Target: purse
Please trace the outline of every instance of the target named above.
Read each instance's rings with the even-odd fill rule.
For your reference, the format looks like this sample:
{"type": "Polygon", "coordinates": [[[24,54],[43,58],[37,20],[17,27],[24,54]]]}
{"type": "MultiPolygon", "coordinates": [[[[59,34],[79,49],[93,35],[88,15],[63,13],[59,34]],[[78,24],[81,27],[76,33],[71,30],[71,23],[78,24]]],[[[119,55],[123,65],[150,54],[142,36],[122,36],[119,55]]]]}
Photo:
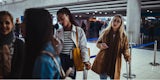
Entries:
{"type": "MultiPolygon", "coordinates": [[[[78,44],[78,37],[77,26],[76,28],[76,48],[74,48],[72,54],[75,67],[77,71],[83,71],[84,69],[84,64],[82,60],[81,52],[78,44]]],[[[90,48],[88,48],[88,53],[90,57],[90,48]]]]}
{"type": "Polygon", "coordinates": [[[107,71],[105,69],[107,68],[104,66],[103,66],[105,62],[104,61],[105,55],[105,51],[103,50],[101,51],[99,51],[93,63],[91,70],[98,74],[103,74],[107,71]]]}

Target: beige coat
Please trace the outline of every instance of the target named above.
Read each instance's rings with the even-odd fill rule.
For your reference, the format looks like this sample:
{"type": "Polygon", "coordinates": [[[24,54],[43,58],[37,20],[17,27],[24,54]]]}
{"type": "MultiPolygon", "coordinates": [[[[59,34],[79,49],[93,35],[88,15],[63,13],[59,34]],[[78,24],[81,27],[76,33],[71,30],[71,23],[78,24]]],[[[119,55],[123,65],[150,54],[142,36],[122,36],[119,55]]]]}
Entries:
{"type": "MultiPolygon", "coordinates": [[[[118,48],[117,52],[118,51],[116,59],[115,68],[114,79],[120,79],[121,65],[121,58],[123,53],[125,59],[128,59],[126,58],[130,57],[129,50],[128,40],[126,35],[123,34],[123,40],[122,38],[121,42],[118,43],[118,48]]],[[[104,65],[105,63],[106,65],[105,60],[106,55],[104,54],[107,54],[106,50],[100,50],[97,56],[96,57],[92,67],[92,70],[98,74],[102,74],[105,73],[106,67],[104,65]]],[[[106,37],[109,32],[110,31],[105,30],[107,31],[104,31],[101,37],[100,36],[97,42],[97,47],[100,48],[101,43],[105,43],[107,42],[107,38],[106,37]]]]}

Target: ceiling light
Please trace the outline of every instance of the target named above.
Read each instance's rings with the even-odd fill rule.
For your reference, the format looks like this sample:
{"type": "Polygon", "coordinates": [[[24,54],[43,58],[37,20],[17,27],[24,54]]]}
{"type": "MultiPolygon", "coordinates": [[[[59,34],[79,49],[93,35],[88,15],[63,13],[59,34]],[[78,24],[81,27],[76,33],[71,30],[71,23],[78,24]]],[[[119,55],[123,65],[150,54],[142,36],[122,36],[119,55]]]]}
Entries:
{"type": "Polygon", "coordinates": [[[78,15],[75,15],[75,17],[78,17],[78,15]]]}
{"type": "Polygon", "coordinates": [[[89,14],[89,12],[85,13],[88,14],[89,14]]]}
{"type": "Polygon", "coordinates": [[[113,11],[113,13],[116,13],[116,11],[113,11]]]}
{"type": "Polygon", "coordinates": [[[150,12],[148,9],[147,12],[150,12]]]}
{"type": "Polygon", "coordinates": [[[91,13],[94,15],[95,15],[95,13],[91,13]]]}
{"type": "Polygon", "coordinates": [[[102,12],[99,12],[99,14],[102,14],[102,12]]]}
{"type": "Polygon", "coordinates": [[[107,14],[107,12],[104,13],[107,14]]]}

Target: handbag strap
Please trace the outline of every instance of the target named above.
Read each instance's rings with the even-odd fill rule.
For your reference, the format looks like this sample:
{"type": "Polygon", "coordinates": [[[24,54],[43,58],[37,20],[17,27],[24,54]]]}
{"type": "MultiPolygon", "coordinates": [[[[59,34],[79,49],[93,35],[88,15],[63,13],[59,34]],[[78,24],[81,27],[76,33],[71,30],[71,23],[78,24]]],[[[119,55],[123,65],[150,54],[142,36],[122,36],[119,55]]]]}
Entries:
{"type": "Polygon", "coordinates": [[[67,77],[65,75],[65,73],[63,69],[62,66],[59,65],[58,62],[55,57],[51,52],[43,50],[42,53],[46,54],[52,57],[53,61],[54,61],[59,72],[62,78],[63,78],[67,77]]]}
{"type": "Polygon", "coordinates": [[[80,47],[79,46],[78,41],[78,31],[76,26],[76,48],[80,47]]]}

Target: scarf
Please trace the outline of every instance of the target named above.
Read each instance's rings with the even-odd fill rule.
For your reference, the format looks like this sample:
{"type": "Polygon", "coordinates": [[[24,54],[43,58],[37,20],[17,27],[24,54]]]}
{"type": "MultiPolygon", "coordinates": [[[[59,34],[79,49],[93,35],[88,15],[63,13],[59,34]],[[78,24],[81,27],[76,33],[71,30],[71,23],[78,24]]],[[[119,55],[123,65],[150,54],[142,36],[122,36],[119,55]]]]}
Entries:
{"type": "Polygon", "coordinates": [[[118,44],[120,40],[120,36],[119,31],[115,32],[111,29],[107,35],[106,39],[107,38],[106,44],[110,47],[109,48],[105,50],[107,50],[106,53],[107,51],[106,55],[107,53],[106,57],[107,61],[106,59],[107,65],[106,64],[107,69],[106,67],[107,71],[107,75],[108,75],[112,78],[114,78],[115,67],[117,55],[118,53],[118,44]]]}
{"type": "Polygon", "coordinates": [[[13,42],[14,36],[13,32],[8,33],[10,34],[4,35],[1,33],[0,34],[0,46],[7,45],[9,45],[13,42]]]}
{"type": "Polygon", "coordinates": [[[11,70],[11,53],[13,53],[13,49],[10,48],[11,43],[12,44],[14,37],[13,32],[8,33],[10,34],[4,35],[1,33],[0,34],[0,74],[3,74],[1,75],[0,76],[3,76],[4,78],[8,76],[11,70]]]}

